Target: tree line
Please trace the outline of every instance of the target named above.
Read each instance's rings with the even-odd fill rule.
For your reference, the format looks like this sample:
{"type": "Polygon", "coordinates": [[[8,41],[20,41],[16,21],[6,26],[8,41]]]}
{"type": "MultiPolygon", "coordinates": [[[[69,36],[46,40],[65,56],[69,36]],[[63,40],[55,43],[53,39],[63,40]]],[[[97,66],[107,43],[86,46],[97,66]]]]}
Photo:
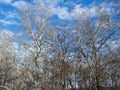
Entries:
{"type": "Polygon", "coordinates": [[[120,33],[119,14],[114,17],[110,16],[106,11],[102,12],[97,8],[97,15],[93,17],[87,16],[84,12],[82,17],[77,15],[73,21],[67,21],[67,23],[55,25],[50,19],[51,17],[51,12],[46,8],[39,5],[31,6],[26,9],[19,11],[20,23],[19,27],[20,31],[20,34],[15,34],[11,37],[8,33],[0,32],[0,90],[119,90],[120,88],[120,45],[119,47],[120,41],[120,33]],[[17,52],[16,50],[15,43],[12,42],[17,42],[17,52]]]}

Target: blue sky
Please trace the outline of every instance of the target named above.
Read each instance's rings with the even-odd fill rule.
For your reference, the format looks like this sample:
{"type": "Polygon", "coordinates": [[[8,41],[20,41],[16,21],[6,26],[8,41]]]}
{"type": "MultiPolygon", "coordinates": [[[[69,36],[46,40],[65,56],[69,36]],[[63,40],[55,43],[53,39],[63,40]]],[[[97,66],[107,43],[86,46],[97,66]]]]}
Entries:
{"type": "Polygon", "coordinates": [[[97,5],[96,4],[101,7],[101,11],[106,10],[109,12],[111,12],[112,11],[108,4],[104,2],[105,3],[101,2],[103,3],[100,2],[102,0],[97,1],[99,0],[94,0],[95,1],[91,0],[0,0],[0,30],[8,30],[13,32],[17,32],[19,23],[19,18],[17,14],[19,10],[19,9],[23,9],[27,7],[27,5],[30,5],[34,3],[40,3],[44,5],[42,6],[50,6],[51,8],[52,13],[53,13],[54,18],[51,19],[56,20],[63,21],[68,20],[72,20],[70,19],[77,17],[74,15],[76,15],[80,16],[79,15],[83,16],[82,14],[84,11],[87,15],[91,16],[95,16],[97,14],[95,10],[96,10],[97,5]]]}

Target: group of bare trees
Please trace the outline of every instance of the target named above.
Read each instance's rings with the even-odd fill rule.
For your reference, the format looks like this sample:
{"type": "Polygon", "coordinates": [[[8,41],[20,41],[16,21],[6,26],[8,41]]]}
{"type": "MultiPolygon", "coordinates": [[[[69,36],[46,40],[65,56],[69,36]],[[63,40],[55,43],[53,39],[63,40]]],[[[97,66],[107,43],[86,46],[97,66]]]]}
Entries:
{"type": "Polygon", "coordinates": [[[94,17],[85,16],[84,18],[79,17],[76,16],[77,20],[69,21],[69,24],[53,25],[50,20],[52,13],[46,8],[42,7],[42,5],[37,5],[35,6],[31,6],[24,10],[20,10],[20,15],[19,13],[21,23],[20,24],[20,33],[13,36],[10,36],[3,32],[0,33],[0,90],[58,90],[104,90],[120,90],[120,48],[119,43],[120,45],[120,39],[119,34],[120,36],[119,16],[114,19],[106,12],[99,12],[99,9],[97,9],[99,14],[94,17]],[[17,43],[18,50],[16,54],[14,42],[18,42],[17,43]],[[18,51],[22,52],[22,57],[21,55],[18,51]]]}

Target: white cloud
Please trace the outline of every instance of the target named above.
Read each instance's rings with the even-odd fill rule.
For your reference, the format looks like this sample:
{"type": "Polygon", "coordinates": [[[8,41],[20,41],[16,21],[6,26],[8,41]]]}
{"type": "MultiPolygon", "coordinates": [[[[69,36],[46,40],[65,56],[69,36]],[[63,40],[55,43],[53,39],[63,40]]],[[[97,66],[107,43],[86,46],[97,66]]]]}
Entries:
{"type": "Polygon", "coordinates": [[[11,4],[12,0],[0,0],[0,3],[9,4],[11,4]]]}
{"type": "Polygon", "coordinates": [[[56,4],[60,4],[58,3],[65,1],[63,0],[51,0],[53,1],[49,0],[35,0],[32,2],[36,3],[40,3],[44,5],[48,5],[54,7],[58,5],[56,4]]]}
{"type": "Polygon", "coordinates": [[[95,6],[90,8],[88,7],[81,7],[81,5],[76,5],[72,12],[73,17],[77,16],[80,17],[91,16],[95,16],[97,14],[96,10],[97,6],[96,8],[95,6]]]}
{"type": "Polygon", "coordinates": [[[92,17],[97,15],[97,10],[96,12],[97,7],[94,6],[90,8],[88,7],[83,7],[79,4],[80,5],[76,5],[73,10],[70,11],[72,12],[68,11],[68,8],[66,7],[53,7],[53,14],[56,15],[61,19],[66,19],[70,20],[74,17],[82,17],[82,18],[86,16],[91,16],[92,17]]]}
{"type": "Polygon", "coordinates": [[[52,13],[53,11],[53,15],[57,15],[60,19],[65,19],[70,20],[74,18],[77,18],[82,17],[80,18],[92,17],[96,16],[100,13],[97,12],[108,12],[106,13],[111,14],[111,10],[112,12],[111,7],[107,7],[109,6],[105,4],[100,4],[99,6],[91,5],[87,7],[84,7],[80,4],[77,5],[75,5],[75,7],[70,11],[67,9],[70,7],[65,7],[55,6],[53,7],[52,5],[52,11],[53,9],[52,13]]]}
{"type": "Polygon", "coordinates": [[[0,19],[0,24],[7,25],[17,24],[17,22],[16,22],[12,20],[13,21],[10,20],[0,19]]]}
{"type": "Polygon", "coordinates": [[[95,6],[93,5],[89,7],[90,6],[86,7],[82,7],[81,5],[76,5],[74,9],[73,9],[71,13],[73,14],[70,14],[74,17],[82,17],[80,18],[93,17],[99,15],[99,12],[107,12],[109,15],[111,12],[111,8],[110,7],[106,7],[105,4],[101,4],[100,6],[95,6]]]}
{"type": "Polygon", "coordinates": [[[5,11],[1,9],[1,15],[4,16],[5,19],[11,19],[18,18],[17,13],[16,11],[6,11],[5,13],[5,11]]]}
{"type": "Polygon", "coordinates": [[[28,3],[24,1],[14,1],[16,2],[12,3],[12,7],[13,6],[19,9],[24,9],[28,7],[29,3],[28,3]]]}
{"type": "Polygon", "coordinates": [[[0,24],[5,26],[6,25],[13,25],[14,24],[15,25],[19,23],[15,20],[17,19],[18,21],[19,18],[16,11],[7,11],[5,12],[2,8],[1,10],[1,14],[2,18],[0,18],[0,24]]]}
{"type": "Polygon", "coordinates": [[[70,19],[71,17],[70,12],[68,12],[68,8],[64,7],[55,7],[57,8],[53,8],[53,14],[56,15],[61,19],[70,19]]]}
{"type": "Polygon", "coordinates": [[[14,18],[18,18],[17,15],[17,13],[13,11],[12,12],[10,11],[8,12],[7,13],[6,18],[9,19],[14,18]]]}

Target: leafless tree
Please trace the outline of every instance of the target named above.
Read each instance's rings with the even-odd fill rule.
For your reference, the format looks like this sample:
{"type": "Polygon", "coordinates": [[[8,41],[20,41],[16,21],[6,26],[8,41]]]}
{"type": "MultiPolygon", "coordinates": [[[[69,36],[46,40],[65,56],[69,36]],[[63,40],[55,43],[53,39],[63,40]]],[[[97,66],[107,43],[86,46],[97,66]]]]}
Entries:
{"type": "MultiPolygon", "coordinates": [[[[91,20],[91,17],[87,16],[84,19],[79,17],[77,18],[77,22],[78,26],[76,26],[76,30],[78,31],[76,31],[78,34],[78,41],[80,44],[78,46],[77,50],[81,51],[80,52],[80,57],[82,57],[82,59],[88,66],[90,70],[93,77],[94,84],[95,88],[95,90],[100,90],[101,82],[101,76],[103,72],[102,67],[102,65],[104,62],[102,57],[101,59],[102,55],[106,55],[106,54],[108,51],[110,43],[111,42],[113,41],[113,37],[115,37],[117,32],[117,35],[119,32],[119,27],[113,23],[111,19],[110,20],[110,16],[106,13],[108,12],[101,12],[98,16],[94,17],[93,16],[91,20]]],[[[120,36],[116,36],[118,37],[120,36]]],[[[99,13],[99,10],[98,11],[99,13]]]]}
{"type": "Polygon", "coordinates": [[[15,47],[13,43],[11,42],[12,38],[13,35],[6,31],[1,31],[0,34],[0,88],[3,89],[1,88],[9,90],[13,88],[14,86],[14,82],[16,81],[17,73],[18,73],[16,64],[17,64],[16,60],[15,51],[14,52],[15,48],[13,47],[15,47]]]}
{"type": "Polygon", "coordinates": [[[40,78],[44,76],[42,76],[42,72],[43,58],[41,52],[44,52],[45,50],[44,43],[45,45],[45,40],[44,36],[46,31],[47,31],[49,22],[48,20],[50,17],[50,13],[48,9],[42,6],[42,4],[35,4],[35,6],[31,5],[28,6],[25,10],[21,10],[19,16],[20,14],[21,20],[20,18],[21,22],[20,28],[21,27],[22,27],[21,29],[22,35],[19,35],[18,39],[20,42],[22,46],[23,44],[23,48],[26,52],[24,53],[26,53],[26,57],[23,59],[26,60],[23,62],[25,66],[23,70],[26,70],[22,72],[24,73],[23,76],[25,73],[24,81],[29,88],[27,89],[33,89],[41,87],[41,82],[42,82],[40,78]],[[25,64],[24,62],[25,62],[27,63],[25,64]],[[24,41],[23,39],[24,37],[24,41]]]}
{"type": "MultiPolygon", "coordinates": [[[[62,90],[102,90],[106,89],[110,90],[119,89],[120,81],[120,63],[119,59],[120,49],[119,45],[120,43],[120,32],[119,11],[117,7],[115,10],[116,12],[115,16],[111,16],[106,10],[100,11],[100,7],[96,7],[96,11],[97,15],[93,16],[86,15],[87,11],[81,14],[85,16],[76,15],[73,21],[71,20],[64,24],[55,25],[50,21],[52,15],[50,11],[50,7],[46,7],[42,4],[38,3],[32,3],[35,5],[27,5],[25,9],[20,9],[19,14],[20,25],[19,29],[20,32],[15,35],[15,39],[13,34],[9,35],[5,32],[0,32],[0,89],[5,90],[3,89],[12,90],[57,90],[55,89],[62,90]],[[17,53],[16,50],[16,43],[17,45],[17,53]]],[[[110,3],[114,5],[117,3],[110,3]]]]}

